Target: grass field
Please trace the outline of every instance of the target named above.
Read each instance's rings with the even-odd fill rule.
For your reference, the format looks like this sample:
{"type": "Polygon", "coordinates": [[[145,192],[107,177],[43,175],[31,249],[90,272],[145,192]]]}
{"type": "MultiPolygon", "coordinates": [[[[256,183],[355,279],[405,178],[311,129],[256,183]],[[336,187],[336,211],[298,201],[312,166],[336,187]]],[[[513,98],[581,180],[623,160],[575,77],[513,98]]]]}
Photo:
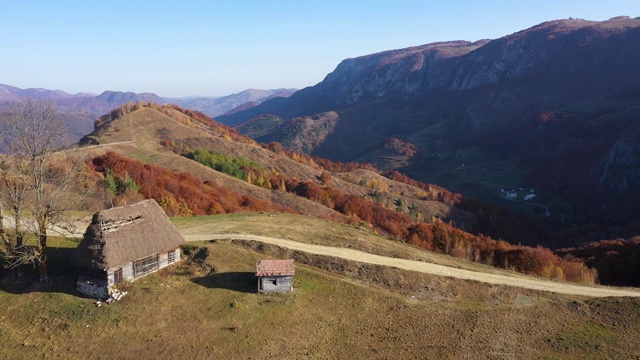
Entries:
{"type": "MultiPolygon", "coordinates": [[[[231,234],[238,233],[267,236],[294,240],[300,242],[327,246],[351,248],[378,255],[424,261],[447,266],[491,273],[505,273],[506,271],[497,268],[437,254],[410,246],[400,241],[395,241],[379,235],[374,230],[363,227],[348,225],[299,215],[287,214],[226,214],[220,215],[195,217],[173,218],[172,222],[180,231],[184,235],[213,233],[220,234],[231,234]]],[[[514,272],[507,272],[511,275],[525,276],[514,272]]]]}
{"type": "MultiPolygon", "coordinates": [[[[254,246],[245,242],[225,240],[212,243],[194,243],[209,250],[209,255],[202,264],[186,259],[172,267],[125,285],[129,293],[122,301],[97,307],[93,300],[82,297],[75,291],[76,273],[67,260],[74,241],[59,241],[51,257],[54,286],[46,291],[0,291],[0,358],[15,359],[52,358],[77,359],[149,358],[286,359],[384,358],[505,359],[537,358],[560,359],[633,358],[640,355],[639,335],[640,299],[586,299],[456,280],[317,256],[297,265],[293,293],[276,295],[255,293],[254,263],[258,259],[283,257],[285,253],[273,246],[254,246]]],[[[366,230],[300,217],[269,216],[257,214],[175,219],[175,224],[184,231],[208,225],[229,233],[240,229],[277,236],[278,220],[288,224],[289,237],[301,241],[340,244],[349,247],[368,247],[373,251],[394,251],[396,256],[423,257],[424,252],[382,238],[366,230]]]]}

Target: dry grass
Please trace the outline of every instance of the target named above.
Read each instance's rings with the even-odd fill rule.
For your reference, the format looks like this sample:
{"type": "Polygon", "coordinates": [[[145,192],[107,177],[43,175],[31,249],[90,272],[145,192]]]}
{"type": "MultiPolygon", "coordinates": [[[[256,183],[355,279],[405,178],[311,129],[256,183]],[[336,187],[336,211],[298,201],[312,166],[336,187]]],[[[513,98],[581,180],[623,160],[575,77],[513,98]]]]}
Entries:
{"type": "MultiPolygon", "coordinates": [[[[212,233],[219,234],[248,234],[274,237],[294,240],[300,242],[328,246],[350,248],[378,255],[423,261],[447,266],[491,273],[505,273],[506,271],[492,267],[426,251],[409,245],[401,241],[395,241],[376,234],[374,230],[359,226],[354,226],[318,219],[312,217],[287,214],[226,214],[220,215],[195,217],[173,218],[172,221],[183,235],[195,235],[212,233]]],[[[508,272],[509,275],[520,276],[526,276],[513,272],[508,272]]]]}
{"type": "MultiPolygon", "coordinates": [[[[338,358],[433,358],[456,359],[499,358],[503,359],[538,358],[582,359],[589,358],[632,358],[640,353],[639,335],[640,305],[639,300],[621,299],[582,300],[415,274],[392,269],[364,268],[348,262],[324,269],[298,264],[293,294],[265,295],[255,293],[254,263],[257,259],[276,256],[267,249],[263,255],[228,241],[201,245],[211,249],[205,266],[185,262],[127,285],[130,294],[116,304],[96,308],[92,300],[78,297],[73,289],[74,276],[58,276],[55,288],[48,292],[33,292],[18,294],[0,292],[3,309],[0,313],[0,357],[13,359],[50,358],[125,358],[216,358],[221,359],[306,358],[315,359],[338,358]],[[386,283],[380,279],[403,279],[386,283]]],[[[327,259],[312,260],[319,264],[327,259]]]]}
{"type": "MultiPolygon", "coordinates": [[[[80,359],[92,358],[245,359],[281,358],[286,359],[386,359],[427,358],[450,359],[546,359],[635,358],[640,357],[640,299],[586,299],[452,279],[304,254],[298,264],[292,294],[264,295],[255,293],[254,263],[258,259],[288,255],[275,247],[257,246],[248,242],[219,241],[200,245],[211,249],[205,265],[185,262],[126,285],[129,295],[114,305],[96,307],[93,301],[79,296],[75,289],[76,274],[68,261],[73,242],[60,242],[57,249],[52,249],[51,270],[54,286],[46,291],[0,291],[0,358],[15,359],[51,358],[80,359]]],[[[287,238],[317,244],[349,247],[373,253],[427,261],[450,266],[499,272],[500,270],[422,251],[381,237],[364,228],[358,228],[301,216],[257,214],[251,215],[236,214],[197,218],[173,219],[176,226],[185,233],[244,233],[287,238]]],[[[176,139],[194,137],[189,127],[164,121],[152,113],[129,120],[135,126],[136,142],[84,150],[96,153],[111,149],[147,162],[159,164],[241,187],[242,182],[184,161],[176,155],[159,150],[157,130],[169,126],[176,139]]],[[[219,138],[210,142],[231,147],[241,156],[250,158],[277,155],[219,138]]],[[[116,139],[126,141],[127,124],[123,122],[116,139]]],[[[298,174],[318,175],[311,170],[296,166],[298,174]]],[[[296,202],[300,208],[311,207],[310,203],[296,202]]]]}
{"type": "MultiPolygon", "coordinates": [[[[80,150],[92,155],[99,154],[111,150],[143,162],[166,167],[174,171],[187,172],[204,180],[212,180],[239,193],[246,194],[286,206],[301,214],[309,215],[317,217],[340,216],[337,212],[313,202],[288,193],[264,189],[218,172],[162,148],[160,144],[163,137],[181,143],[188,144],[191,149],[202,148],[225,154],[231,157],[243,157],[260,164],[267,170],[276,171],[292,178],[319,183],[318,177],[323,171],[267,150],[255,144],[232,141],[199,128],[185,125],[152,108],[143,108],[127,114],[109,123],[98,133],[91,135],[95,140],[104,145],[80,150]]],[[[393,202],[401,198],[406,205],[414,204],[425,219],[435,216],[452,220],[463,229],[467,229],[475,219],[474,215],[440,202],[418,200],[425,192],[412,186],[393,181],[369,171],[357,170],[352,175],[367,182],[374,180],[385,183],[388,191],[381,191],[381,203],[389,208],[394,208],[393,202]]],[[[361,186],[341,179],[346,173],[332,173],[331,187],[348,194],[372,198],[374,190],[367,186],[361,186]]],[[[185,117],[184,113],[175,116],[185,117]]]]}

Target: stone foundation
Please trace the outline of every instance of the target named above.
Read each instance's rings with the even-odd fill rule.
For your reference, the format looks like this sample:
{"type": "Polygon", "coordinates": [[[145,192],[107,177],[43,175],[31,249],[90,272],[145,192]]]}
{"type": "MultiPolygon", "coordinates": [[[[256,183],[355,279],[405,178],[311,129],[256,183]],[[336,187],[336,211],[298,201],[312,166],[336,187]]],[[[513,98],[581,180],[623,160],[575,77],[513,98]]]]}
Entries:
{"type": "Polygon", "coordinates": [[[80,279],[77,283],[77,289],[82,293],[93,298],[100,299],[105,299],[109,297],[108,286],[96,284],[90,281],[86,280],[82,281],[80,279]]]}

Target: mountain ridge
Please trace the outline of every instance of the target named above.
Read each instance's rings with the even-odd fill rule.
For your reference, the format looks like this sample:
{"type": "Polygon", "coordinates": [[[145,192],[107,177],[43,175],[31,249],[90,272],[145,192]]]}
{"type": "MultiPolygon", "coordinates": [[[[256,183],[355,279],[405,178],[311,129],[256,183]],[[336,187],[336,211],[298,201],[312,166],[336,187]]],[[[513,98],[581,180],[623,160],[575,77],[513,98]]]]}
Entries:
{"type": "Polygon", "coordinates": [[[240,107],[244,109],[256,106],[265,101],[277,97],[287,97],[294,93],[297,89],[280,88],[278,89],[263,90],[259,89],[247,89],[237,93],[219,97],[199,97],[177,98],[165,97],[165,101],[187,108],[200,111],[211,117],[215,117],[226,113],[240,107]]]}
{"type": "Polygon", "coordinates": [[[127,103],[152,102],[161,105],[168,103],[175,103],[181,106],[185,104],[191,109],[201,111],[210,115],[214,113],[219,114],[230,111],[237,107],[248,108],[255,106],[268,99],[289,96],[297,90],[283,88],[270,90],[248,89],[242,92],[221,97],[198,97],[176,98],[162,97],[150,92],[138,93],[127,91],[106,90],[99,94],[83,92],[71,94],[61,90],[53,90],[42,88],[31,88],[23,89],[10,85],[0,84],[0,108],[7,108],[13,102],[29,98],[53,102],[57,107],[63,121],[67,126],[70,136],[70,140],[75,141],[90,133],[93,129],[93,123],[102,115],[127,103]]]}
{"type": "MultiPolygon", "coordinates": [[[[601,22],[573,19],[549,21],[495,40],[478,42],[444,42],[368,55],[343,61],[321,82],[284,99],[267,101],[251,109],[216,119],[233,126],[262,114],[271,114],[285,120],[335,111],[340,119],[333,132],[312,150],[311,154],[339,161],[359,161],[389,164],[423,181],[434,182],[466,195],[515,207],[501,200],[500,189],[532,187],[541,190],[539,198],[558,222],[576,224],[601,223],[618,226],[639,220],[640,179],[633,168],[640,153],[634,144],[640,139],[640,127],[634,119],[640,116],[640,106],[637,96],[640,92],[640,18],[617,17],[601,22]],[[389,161],[388,154],[376,154],[392,137],[418,149],[409,160],[389,161]],[[486,168],[499,167],[499,172],[487,173],[486,168]]],[[[283,137],[275,133],[263,135],[276,139],[283,137]]],[[[535,206],[529,206],[531,214],[538,217],[535,206]]]]}

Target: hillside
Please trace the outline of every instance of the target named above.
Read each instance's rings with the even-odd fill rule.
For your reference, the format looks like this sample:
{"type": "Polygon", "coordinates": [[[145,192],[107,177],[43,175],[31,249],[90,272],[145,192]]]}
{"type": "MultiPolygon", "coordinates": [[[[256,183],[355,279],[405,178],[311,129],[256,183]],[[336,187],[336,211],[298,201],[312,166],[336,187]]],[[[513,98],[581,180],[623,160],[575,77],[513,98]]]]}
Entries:
{"type": "Polygon", "coordinates": [[[511,229],[516,239],[524,223],[483,208],[471,208],[474,212],[464,210],[464,201],[460,196],[436,185],[417,182],[397,172],[382,172],[370,166],[352,163],[341,164],[288,152],[276,143],[261,145],[212,120],[200,113],[170,105],[160,106],[140,103],[115,109],[98,121],[96,131],[83,139],[81,143],[89,146],[80,150],[97,155],[88,164],[98,181],[104,204],[127,204],[141,198],[154,198],[169,215],[185,216],[250,211],[293,212],[363,226],[395,240],[399,240],[437,253],[548,278],[590,283],[597,282],[597,272],[584,266],[581,259],[559,257],[547,248],[525,246],[517,242],[510,243],[483,235],[474,235],[468,232],[496,228],[511,229]]]}
{"type": "MultiPolygon", "coordinates": [[[[636,340],[640,308],[636,298],[593,298],[521,288],[519,283],[552,284],[558,289],[573,288],[603,290],[610,294],[636,294],[635,289],[613,289],[590,285],[566,285],[564,278],[588,283],[590,271],[578,262],[566,262],[545,249],[520,247],[483,237],[474,237],[438,219],[423,221],[405,214],[409,202],[413,211],[446,211],[451,220],[477,222],[476,216],[454,207],[459,197],[435,186],[413,182],[396,173],[382,175],[374,169],[350,164],[336,164],[286,152],[275,145],[259,145],[198,113],[171,105],[159,106],[151,103],[122,106],[99,119],[96,131],[82,140],[83,147],[72,150],[87,155],[87,170],[107,195],[113,182],[127,188],[102,201],[117,201],[119,197],[158,196],[165,210],[175,211],[168,198],[198,185],[205,191],[230,195],[214,209],[215,216],[180,216],[172,221],[188,239],[201,238],[209,241],[184,245],[184,262],[123,286],[129,295],[115,304],[97,306],[94,300],[80,297],[75,289],[76,271],[68,260],[77,240],[50,238],[48,258],[53,285],[43,290],[32,285],[1,282],[0,301],[7,304],[1,320],[0,356],[8,358],[59,357],[67,358],[124,357],[260,358],[264,356],[283,358],[371,357],[390,358],[490,358],[497,353],[509,357],[582,359],[594,354],[628,359],[639,351],[636,340]],[[297,263],[293,294],[256,294],[255,289],[255,261],[266,258],[293,258],[297,263]],[[195,147],[215,149],[231,159],[246,158],[241,164],[248,177],[242,179],[214,170],[188,158],[195,147]],[[225,215],[232,192],[257,194],[265,204],[274,201],[300,214],[246,212],[225,215]],[[377,255],[397,264],[409,259],[418,264],[453,267],[452,271],[472,271],[481,281],[447,277],[372,263],[368,259],[377,255]],[[259,234],[311,246],[321,245],[356,254],[345,258],[250,241],[228,233],[259,234]],[[286,188],[256,186],[256,174],[273,175],[278,171],[286,188]],[[509,286],[484,283],[496,275],[513,279],[509,286]],[[508,270],[514,269],[552,279],[543,281],[508,270]],[[375,222],[380,215],[391,222],[375,222]],[[173,151],[182,148],[187,156],[173,151]],[[427,200],[434,195],[442,200],[427,200]]],[[[241,205],[256,205],[256,200],[244,194],[241,205]]],[[[202,202],[202,197],[189,197],[189,207],[202,202]]]]}
{"type": "MultiPolygon", "coordinates": [[[[54,285],[50,292],[13,291],[0,293],[0,300],[7,305],[0,321],[4,336],[0,338],[0,356],[7,358],[25,358],[56,356],[71,359],[92,357],[235,358],[327,358],[449,358],[464,359],[504,357],[583,359],[595,355],[601,357],[632,358],[640,349],[637,342],[640,307],[635,298],[586,298],[477,283],[291,251],[273,246],[233,240],[217,240],[213,242],[189,244],[189,256],[180,264],[126,285],[127,295],[117,303],[98,307],[93,300],[77,296],[74,276],[67,259],[74,242],[61,242],[56,252],[52,253],[54,285]],[[256,294],[255,289],[255,261],[259,259],[296,257],[294,292],[290,294],[256,294]]],[[[187,218],[173,219],[180,230],[189,232],[200,226],[235,229],[246,223],[250,231],[260,230],[260,223],[279,222],[278,229],[296,241],[321,241],[362,243],[372,251],[403,257],[422,256],[423,252],[382,239],[371,233],[353,227],[302,217],[300,224],[294,218],[238,215],[218,215],[207,219],[187,218]],[[309,233],[312,228],[322,229],[316,236],[309,233]]],[[[442,256],[440,261],[455,262],[451,257],[442,256]]]]}
{"type": "MultiPolygon", "coordinates": [[[[239,193],[248,194],[257,198],[270,201],[289,207],[302,214],[317,216],[330,216],[336,212],[325,207],[290,193],[266,189],[215,171],[177,154],[163,146],[164,140],[193,149],[203,149],[215,151],[234,158],[242,157],[259,164],[270,173],[286,174],[288,178],[311,182],[321,186],[320,176],[323,172],[322,168],[312,162],[305,164],[282,154],[275,153],[247,139],[233,140],[228,130],[221,126],[206,127],[181,112],[167,108],[166,114],[153,108],[142,107],[133,111],[106,122],[82,140],[80,144],[91,145],[87,150],[95,154],[113,150],[125,156],[168,168],[174,171],[187,172],[202,179],[214,181],[239,193]]],[[[400,198],[406,206],[414,205],[421,212],[423,217],[439,216],[446,220],[452,220],[464,228],[469,228],[475,216],[442,202],[420,199],[424,194],[423,190],[385,178],[375,173],[363,171],[350,174],[333,173],[331,187],[348,194],[358,196],[371,196],[373,185],[388,189],[380,192],[380,202],[390,204],[400,198]]]]}
{"type": "Polygon", "coordinates": [[[339,120],[321,142],[308,149],[312,155],[339,161],[369,162],[388,169],[398,169],[420,180],[441,185],[467,197],[497,204],[508,209],[522,211],[554,231],[561,232],[577,226],[583,227],[583,238],[567,240],[566,245],[608,238],[632,236],[627,225],[640,222],[640,176],[637,169],[640,152],[639,104],[637,98],[639,78],[640,19],[620,17],[601,22],[572,19],[552,21],[494,40],[485,40],[474,43],[459,41],[429,44],[412,48],[389,51],[345,60],[319,84],[299,91],[289,98],[269,101],[249,110],[218,118],[222,123],[237,124],[253,119],[253,127],[273,130],[259,135],[264,138],[281,139],[292,136],[304,139],[305,131],[290,135],[283,130],[295,118],[310,118],[333,110],[339,120]],[[273,127],[259,125],[261,113],[282,118],[285,125],[273,127]],[[518,202],[506,200],[500,189],[518,191],[518,202]],[[534,204],[522,200],[530,188],[538,192],[534,204]]]}

